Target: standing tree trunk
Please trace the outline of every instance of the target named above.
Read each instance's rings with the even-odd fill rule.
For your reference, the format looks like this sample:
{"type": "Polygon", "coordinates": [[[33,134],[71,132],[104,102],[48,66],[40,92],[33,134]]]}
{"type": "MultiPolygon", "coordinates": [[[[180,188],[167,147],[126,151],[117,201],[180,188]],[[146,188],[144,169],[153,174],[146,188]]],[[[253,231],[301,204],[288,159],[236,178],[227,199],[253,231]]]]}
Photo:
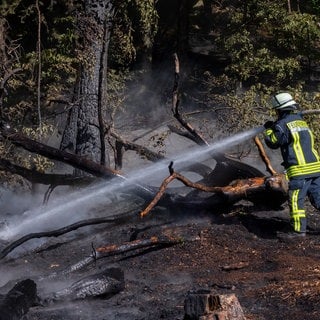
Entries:
{"type": "Polygon", "coordinates": [[[78,29],[79,41],[77,47],[80,64],[77,84],[74,96],[73,107],[70,109],[66,126],[61,143],[61,150],[67,149],[81,156],[85,156],[96,162],[109,165],[109,160],[106,153],[104,135],[105,131],[103,122],[104,118],[103,113],[106,108],[105,101],[107,83],[106,79],[107,69],[107,57],[112,20],[114,11],[113,6],[110,0],[98,1],[100,0],[84,0],[82,11],[78,13],[77,27],[78,29]]]}

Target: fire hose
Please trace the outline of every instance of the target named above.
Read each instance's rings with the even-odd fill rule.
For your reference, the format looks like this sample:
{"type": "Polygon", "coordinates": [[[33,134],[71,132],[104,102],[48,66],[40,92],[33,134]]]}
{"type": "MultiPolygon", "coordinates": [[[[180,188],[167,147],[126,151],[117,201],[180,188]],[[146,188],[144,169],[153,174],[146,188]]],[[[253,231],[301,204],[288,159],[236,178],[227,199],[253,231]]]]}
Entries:
{"type": "MultiPolygon", "coordinates": [[[[309,109],[311,110],[307,110],[299,111],[298,114],[302,116],[305,115],[307,115],[320,114],[320,109],[309,109]]],[[[255,130],[257,134],[262,133],[265,129],[263,125],[262,126],[258,126],[260,127],[255,128],[255,130]]]]}

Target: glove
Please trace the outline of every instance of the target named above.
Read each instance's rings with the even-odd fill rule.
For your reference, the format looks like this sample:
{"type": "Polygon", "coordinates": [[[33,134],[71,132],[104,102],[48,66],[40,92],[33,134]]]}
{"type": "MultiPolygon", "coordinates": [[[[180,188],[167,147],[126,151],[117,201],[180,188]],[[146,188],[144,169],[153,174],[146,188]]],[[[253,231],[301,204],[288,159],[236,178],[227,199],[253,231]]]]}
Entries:
{"type": "Polygon", "coordinates": [[[275,122],[268,120],[270,121],[265,122],[265,124],[263,125],[265,129],[269,129],[269,128],[273,127],[274,123],[275,122]]]}

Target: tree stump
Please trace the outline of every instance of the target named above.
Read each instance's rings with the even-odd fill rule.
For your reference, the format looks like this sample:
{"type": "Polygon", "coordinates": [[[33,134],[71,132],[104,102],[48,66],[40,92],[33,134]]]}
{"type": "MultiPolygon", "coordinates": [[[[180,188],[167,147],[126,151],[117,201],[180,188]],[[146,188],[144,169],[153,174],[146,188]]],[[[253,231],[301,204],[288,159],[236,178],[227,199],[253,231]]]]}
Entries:
{"type": "Polygon", "coordinates": [[[228,294],[220,295],[213,292],[209,290],[199,290],[195,292],[189,292],[187,297],[185,300],[184,308],[185,312],[184,320],[246,320],[242,308],[238,300],[234,294],[228,294]]]}

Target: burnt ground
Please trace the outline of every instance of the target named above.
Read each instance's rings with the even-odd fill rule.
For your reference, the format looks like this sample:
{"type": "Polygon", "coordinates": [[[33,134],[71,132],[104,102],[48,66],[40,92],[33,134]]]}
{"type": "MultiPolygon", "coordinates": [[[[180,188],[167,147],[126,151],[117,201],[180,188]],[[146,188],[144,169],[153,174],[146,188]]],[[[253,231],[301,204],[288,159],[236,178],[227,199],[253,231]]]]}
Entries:
{"type": "MultiPolygon", "coordinates": [[[[140,219],[139,212],[146,207],[138,201],[121,201],[121,207],[125,204],[125,208],[117,209],[119,201],[115,200],[107,205],[100,205],[98,216],[108,216],[131,210],[135,211],[120,222],[84,227],[58,237],[29,240],[0,261],[0,294],[6,294],[18,280],[33,279],[36,283],[40,300],[88,275],[98,273],[110,267],[119,267],[124,271],[125,287],[121,292],[109,297],[57,302],[46,305],[33,306],[25,316],[24,320],[166,320],[182,320],[184,316],[184,301],[190,291],[208,289],[220,294],[235,293],[248,320],[259,320],[300,319],[316,320],[320,319],[320,269],[319,265],[320,251],[320,214],[309,206],[308,210],[310,234],[305,239],[294,243],[286,242],[276,236],[278,231],[286,231],[289,224],[288,210],[286,205],[278,210],[256,207],[244,201],[231,207],[206,209],[176,207],[169,209],[157,206],[147,217],[140,219]],[[80,270],[61,276],[62,271],[89,256],[94,248],[113,244],[118,245],[136,239],[144,239],[169,233],[181,239],[180,243],[171,246],[146,248],[104,258],[80,270]],[[58,273],[57,277],[49,277],[54,273],[58,273]]],[[[166,135],[166,156],[171,151],[175,154],[187,148],[181,138],[166,135]]],[[[59,216],[57,220],[73,215],[77,215],[79,209],[71,208],[63,208],[63,217],[59,216]]],[[[12,212],[18,214],[22,212],[19,196],[8,201],[16,205],[12,212]]],[[[137,160],[132,154],[124,163],[125,168],[129,165],[134,168],[137,160]]],[[[142,144],[151,147],[153,140],[146,137],[142,144]]],[[[95,209],[90,214],[87,218],[97,217],[95,209]]],[[[1,222],[5,217],[1,216],[5,212],[2,206],[0,212],[1,222]]],[[[145,129],[134,133],[138,135],[145,133],[145,129]]],[[[165,135],[159,130],[159,137],[165,135]]],[[[161,180],[154,185],[159,187],[161,180]]]]}
{"type": "Polygon", "coordinates": [[[1,288],[1,293],[7,292],[13,285],[16,280],[30,278],[36,281],[40,298],[88,274],[99,272],[111,266],[119,266],[125,273],[125,287],[123,291],[111,297],[59,302],[43,306],[33,306],[24,319],[32,320],[63,319],[129,320],[156,319],[178,320],[184,318],[184,301],[189,291],[201,289],[212,289],[218,294],[233,293],[237,296],[247,319],[261,320],[268,319],[304,319],[315,320],[320,318],[320,270],[319,266],[320,230],[320,215],[310,208],[309,213],[309,225],[310,233],[304,240],[292,243],[277,238],[277,231],[285,231],[289,223],[287,207],[274,211],[265,211],[244,202],[220,212],[216,210],[200,210],[155,208],[150,215],[142,219],[135,213],[124,222],[115,224],[103,224],[93,227],[86,227],[57,238],[48,238],[46,242],[31,250],[27,248],[14,258],[9,256],[2,260],[0,266],[2,278],[10,273],[9,282],[1,288]],[[181,243],[167,247],[156,247],[134,251],[97,260],[96,263],[67,276],[61,276],[51,279],[46,277],[54,272],[58,272],[90,255],[92,245],[96,247],[113,244],[119,244],[136,239],[143,239],[169,232],[182,238],[181,243]],[[193,241],[183,241],[191,236],[195,236],[193,241]],[[38,276],[44,276],[43,280],[39,280],[38,276]]]}

